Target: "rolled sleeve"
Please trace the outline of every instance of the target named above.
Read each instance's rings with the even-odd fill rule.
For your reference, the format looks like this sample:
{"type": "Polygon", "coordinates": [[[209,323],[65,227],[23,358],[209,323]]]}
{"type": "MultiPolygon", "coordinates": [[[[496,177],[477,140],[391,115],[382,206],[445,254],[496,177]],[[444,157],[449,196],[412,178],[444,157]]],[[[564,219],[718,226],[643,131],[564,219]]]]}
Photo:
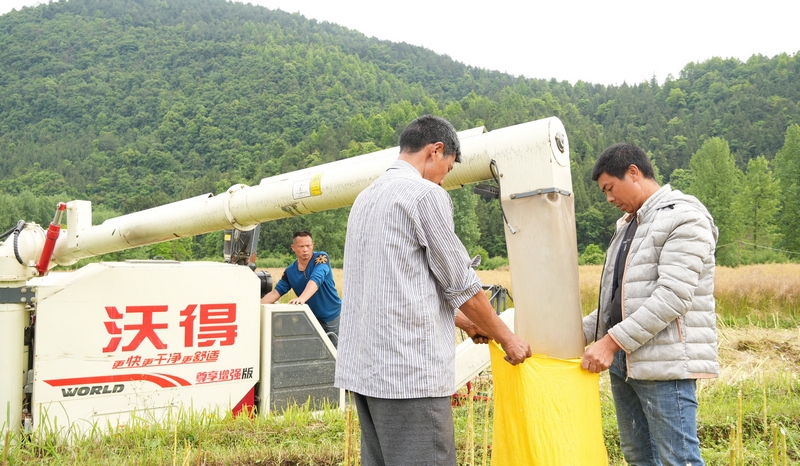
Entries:
{"type": "Polygon", "coordinates": [[[425,247],[429,267],[450,307],[454,309],[458,308],[482,289],[482,285],[475,272],[471,267],[471,260],[465,248],[454,231],[452,202],[447,192],[441,189],[431,191],[420,200],[418,229],[419,241],[425,247]]]}

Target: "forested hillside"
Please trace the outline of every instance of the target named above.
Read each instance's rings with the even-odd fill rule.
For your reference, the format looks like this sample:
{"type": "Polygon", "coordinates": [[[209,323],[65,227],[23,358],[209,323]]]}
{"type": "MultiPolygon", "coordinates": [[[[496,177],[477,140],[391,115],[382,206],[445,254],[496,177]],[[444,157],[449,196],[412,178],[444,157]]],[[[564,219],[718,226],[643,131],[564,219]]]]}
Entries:
{"type": "MultiPolygon", "coordinates": [[[[490,130],[554,115],[564,122],[570,139],[579,245],[584,260],[595,261],[607,242],[618,211],[608,205],[589,176],[595,158],[609,143],[634,141],[649,151],[662,179],[706,201],[722,230],[717,259],[724,264],[800,258],[800,78],[800,52],[772,57],[754,56],[744,63],[730,58],[687,64],[677,78],[615,86],[516,77],[464,65],[420,47],[381,41],[339,26],[265,8],[217,0],[65,0],[0,16],[0,229],[12,226],[21,218],[48,224],[56,202],[80,198],[93,201],[95,221],[209,192],[218,193],[235,183],[255,184],[265,177],[397,145],[398,132],[413,118],[425,113],[443,115],[460,130],[483,125],[490,130]]],[[[468,187],[453,192],[459,234],[470,250],[497,257],[505,253],[499,205],[477,198],[468,187]]],[[[341,258],[347,209],[267,223],[261,227],[260,255],[285,254],[293,229],[311,229],[318,246],[341,258]]],[[[158,254],[181,259],[221,257],[221,236],[212,234],[114,255],[114,258],[158,254]]]]}

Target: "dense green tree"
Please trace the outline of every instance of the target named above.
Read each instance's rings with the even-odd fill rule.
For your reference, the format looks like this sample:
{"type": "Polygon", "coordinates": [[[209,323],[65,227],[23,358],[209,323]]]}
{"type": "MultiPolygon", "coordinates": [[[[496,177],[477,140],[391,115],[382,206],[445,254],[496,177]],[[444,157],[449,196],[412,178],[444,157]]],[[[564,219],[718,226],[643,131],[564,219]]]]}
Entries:
{"type": "Polygon", "coordinates": [[[800,125],[794,124],[787,128],[783,146],[776,155],[774,161],[775,169],[774,173],[780,185],[781,190],[779,220],[778,224],[782,233],[782,247],[792,252],[795,259],[800,255],[800,219],[800,125]]]}
{"type": "Polygon", "coordinates": [[[692,184],[693,176],[690,170],[680,168],[674,170],[670,176],[669,181],[670,186],[674,189],[680,190],[686,192],[692,184]]]}
{"type": "Polygon", "coordinates": [[[449,193],[453,202],[454,210],[454,227],[457,235],[469,252],[473,252],[479,245],[481,232],[478,223],[478,219],[476,211],[477,201],[477,197],[472,192],[472,186],[466,186],[450,191],[449,193]]]}
{"type": "Polygon", "coordinates": [[[323,212],[309,216],[308,221],[314,240],[315,249],[326,251],[333,259],[342,259],[343,255],[349,208],[344,208],[335,210],[323,212]]]}
{"type": "Polygon", "coordinates": [[[576,229],[578,236],[578,250],[582,250],[591,244],[603,245],[604,248],[609,242],[613,233],[616,220],[622,213],[615,208],[610,210],[606,205],[601,204],[596,206],[591,207],[585,211],[576,213],[576,229]]]}
{"type": "Polygon", "coordinates": [[[35,194],[30,191],[24,191],[17,195],[0,194],[0,231],[4,232],[9,229],[14,227],[20,220],[37,223],[46,229],[53,219],[59,202],[65,201],[61,196],[43,196],[35,194]]]}
{"type": "Polygon", "coordinates": [[[748,262],[754,262],[762,251],[758,248],[770,250],[775,243],[777,228],[775,220],[780,200],[780,187],[778,181],[774,179],[767,160],[764,156],[749,160],[741,190],[736,195],[734,207],[741,222],[742,232],[741,237],[750,251],[748,262]]]}
{"type": "Polygon", "coordinates": [[[494,199],[488,200],[479,198],[475,209],[478,227],[480,231],[480,245],[487,253],[491,257],[502,256],[506,256],[505,224],[503,219],[499,200],[494,199]]]}
{"type": "Polygon", "coordinates": [[[185,261],[194,258],[191,250],[192,244],[192,238],[188,237],[185,237],[169,241],[148,246],[150,258],[159,258],[169,260],[185,261]]]}
{"type": "Polygon", "coordinates": [[[579,265],[603,265],[605,258],[605,254],[604,250],[597,245],[593,244],[589,244],[585,249],[579,256],[579,265]]]}
{"type": "Polygon", "coordinates": [[[371,141],[365,142],[360,143],[355,141],[351,141],[346,149],[341,150],[340,153],[341,158],[348,158],[379,151],[381,149],[371,141]]]}
{"type": "Polygon", "coordinates": [[[717,261],[724,265],[736,265],[736,248],[741,232],[741,224],[736,211],[733,206],[742,176],[741,171],[737,168],[728,144],[724,139],[716,137],[708,139],[692,157],[690,163],[690,167],[693,177],[687,192],[696,196],[706,207],[712,215],[719,230],[719,238],[717,244],[717,261]]]}

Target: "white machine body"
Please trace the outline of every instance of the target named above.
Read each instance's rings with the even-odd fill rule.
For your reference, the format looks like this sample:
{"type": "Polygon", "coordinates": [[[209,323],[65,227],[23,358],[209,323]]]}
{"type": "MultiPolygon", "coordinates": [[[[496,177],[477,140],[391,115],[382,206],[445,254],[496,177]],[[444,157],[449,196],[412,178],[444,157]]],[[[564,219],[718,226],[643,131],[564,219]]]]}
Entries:
{"type": "MultiPolygon", "coordinates": [[[[176,409],[208,410],[235,410],[254,405],[264,412],[280,409],[289,399],[301,402],[315,397],[341,401],[341,392],[330,389],[336,353],[307,307],[260,306],[260,282],[249,268],[232,264],[149,261],[90,264],[75,272],[36,276],[35,264],[41,254],[44,235],[36,224],[27,224],[24,234],[0,241],[0,405],[9,414],[0,421],[0,433],[57,424],[84,432],[127,424],[133,417],[158,421],[176,409]],[[22,341],[26,326],[34,328],[32,341],[22,341]]],[[[506,232],[515,304],[514,324],[517,334],[528,340],[536,353],[559,357],[578,357],[583,350],[572,190],[566,133],[559,119],[549,118],[487,132],[482,127],[459,133],[463,159],[443,180],[446,190],[496,178],[499,183],[501,205],[506,215],[506,232]]],[[[67,224],[55,243],[51,266],[73,264],[79,259],[188,236],[230,229],[248,230],[263,222],[347,206],[399,156],[398,147],[264,179],[256,186],[237,185],[216,196],[209,194],[123,216],[92,226],[91,203],[79,200],[66,203],[67,224]]],[[[457,378],[464,381],[488,364],[488,350],[467,345],[458,351],[457,378]]]]}
{"type": "Polygon", "coordinates": [[[173,419],[179,409],[234,410],[253,406],[254,387],[259,378],[260,311],[259,296],[260,282],[247,267],[212,262],[184,263],[168,261],[142,261],[130,263],[94,263],[37,286],[37,319],[34,348],[32,413],[36,422],[56,431],[66,426],[57,423],[72,423],[72,429],[84,432],[127,425],[135,414],[149,421],[157,421],[172,412],[173,419]]]}

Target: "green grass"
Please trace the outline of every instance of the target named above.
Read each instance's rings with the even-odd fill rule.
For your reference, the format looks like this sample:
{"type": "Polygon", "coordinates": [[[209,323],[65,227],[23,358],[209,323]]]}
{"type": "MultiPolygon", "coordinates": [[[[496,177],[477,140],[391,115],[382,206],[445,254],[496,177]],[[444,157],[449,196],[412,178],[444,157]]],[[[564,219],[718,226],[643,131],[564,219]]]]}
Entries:
{"type": "Polygon", "coordinates": [[[785,432],[788,460],[788,464],[794,464],[800,460],[800,387],[796,376],[785,374],[779,374],[768,380],[749,379],[733,384],[713,382],[700,392],[699,431],[704,457],[709,464],[730,465],[730,439],[731,431],[734,426],[740,426],[743,444],[743,455],[744,464],[761,465],[773,464],[773,425],[785,432]],[[741,394],[741,412],[739,408],[741,394]]]}
{"type": "Polygon", "coordinates": [[[3,456],[0,464],[85,465],[196,465],[298,465],[302,464],[335,465],[341,463],[344,440],[344,414],[338,409],[326,408],[315,414],[306,406],[288,408],[281,416],[276,414],[248,417],[178,411],[158,425],[140,417],[123,428],[104,434],[97,432],[85,437],[72,432],[60,430],[57,436],[43,428],[27,436],[17,436],[11,439],[10,446],[3,456]]]}
{"type": "MultiPolygon", "coordinates": [[[[179,412],[156,425],[145,418],[138,418],[127,426],[107,434],[96,432],[85,437],[61,428],[56,436],[43,427],[26,437],[13,437],[0,462],[4,465],[40,464],[48,465],[344,465],[347,429],[345,412],[327,407],[315,414],[307,406],[291,407],[282,414],[258,415],[253,417],[179,412]]],[[[765,380],[746,380],[732,385],[714,381],[701,383],[698,392],[700,407],[698,419],[703,456],[708,465],[730,465],[730,428],[738,424],[738,392],[742,394],[742,434],[744,465],[771,465],[773,456],[773,424],[784,430],[789,464],[796,464],[800,459],[800,386],[796,375],[778,376],[765,380]],[[767,407],[766,426],[764,420],[764,399],[767,407]]],[[[491,452],[492,412],[486,423],[486,401],[476,399],[471,406],[466,398],[462,398],[460,406],[453,407],[459,464],[466,465],[471,457],[476,465],[483,464],[485,438],[491,452]]],[[[622,465],[614,408],[606,380],[601,380],[601,403],[604,435],[610,465],[622,465]]],[[[477,395],[491,395],[491,387],[486,381],[477,383],[477,395]]],[[[358,429],[353,423],[350,434],[358,436],[358,429]]]]}

